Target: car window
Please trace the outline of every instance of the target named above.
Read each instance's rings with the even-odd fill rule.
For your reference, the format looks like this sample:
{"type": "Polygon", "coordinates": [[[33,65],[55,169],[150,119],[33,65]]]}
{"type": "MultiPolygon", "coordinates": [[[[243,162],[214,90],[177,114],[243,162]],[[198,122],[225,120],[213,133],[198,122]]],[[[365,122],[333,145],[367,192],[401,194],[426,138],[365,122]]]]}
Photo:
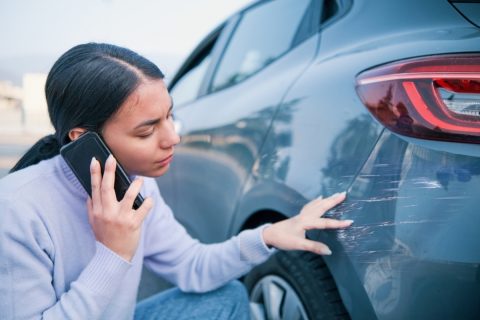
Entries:
{"type": "Polygon", "coordinates": [[[262,69],[281,55],[291,49],[294,43],[298,28],[307,12],[307,8],[309,8],[310,0],[277,0],[256,6],[245,12],[229,44],[219,65],[211,85],[211,91],[216,91],[240,82],[262,69]]]}
{"type": "Polygon", "coordinates": [[[213,42],[203,50],[202,50],[189,67],[189,68],[182,76],[174,85],[170,92],[173,99],[175,105],[180,105],[187,102],[194,100],[197,96],[203,79],[208,67],[211,60],[211,54],[214,42],[213,42]]]}

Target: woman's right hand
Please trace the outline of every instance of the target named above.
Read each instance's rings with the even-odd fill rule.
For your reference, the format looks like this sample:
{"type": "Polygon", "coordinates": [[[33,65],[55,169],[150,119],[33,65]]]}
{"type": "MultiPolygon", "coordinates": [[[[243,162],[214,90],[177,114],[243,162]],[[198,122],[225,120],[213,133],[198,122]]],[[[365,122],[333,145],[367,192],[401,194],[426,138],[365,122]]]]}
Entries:
{"type": "Polygon", "coordinates": [[[110,155],[106,162],[103,179],[99,162],[93,158],[90,166],[91,176],[92,197],[87,200],[87,205],[90,225],[91,225],[96,239],[111,250],[126,260],[131,261],[137,249],[141,233],[141,229],[143,222],[153,205],[153,200],[150,198],[146,198],[141,206],[136,210],[132,209],[134,201],[143,183],[142,179],[135,179],[130,186],[121,201],[117,200],[114,188],[116,161],[113,156],[110,155]]]}

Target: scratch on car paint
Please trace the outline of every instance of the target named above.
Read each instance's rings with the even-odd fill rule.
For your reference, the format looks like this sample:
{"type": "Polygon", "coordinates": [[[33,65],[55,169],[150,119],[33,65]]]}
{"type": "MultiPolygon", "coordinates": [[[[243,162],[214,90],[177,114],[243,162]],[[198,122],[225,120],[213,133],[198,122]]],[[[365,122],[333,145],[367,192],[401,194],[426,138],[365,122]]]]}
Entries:
{"type": "Polygon", "coordinates": [[[341,218],[342,215],[345,215],[351,212],[355,212],[356,211],[361,210],[361,204],[357,202],[347,202],[349,203],[344,203],[342,204],[338,207],[331,210],[327,213],[326,212],[325,217],[341,218]]]}
{"type": "Polygon", "coordinates": [[[357,228],[375,228],[390,227],[398,225],[409,224],[419,224],[432,223],[433,220],[412,220],[410,221],[397,221],[399,222],[393,221],[386,221],[378,223],[372,224],[366,224],[359,227],[357,228]]]}
{"type": "Polygon", "coordinates": [[[450,197],[437,197],[434,199],[439,200],[463,200],[468,199],[471,197],[463,196],[454,196],[450,197]]]}
{"type": "Polygon", "coordinates": [[[387,188],[383,189],[384,191],[393,192],[397,192],[401,189],[397,187],[398,188],[387,188]]]}
{"type": "Polygon", "coordinates": [[[413,184],[417,186],[417,184],[420,188],[427,189],[431,189],[442,188],[442,186],[438,181],[429,179],[424,177],[422,178],[420,178],[412,179],[413,184]]]}
{"type": "Polygon", "coordinates": [[[359,178],[371,178],[380,177],[383,175],[377,174],[362,174],[357,177],[359,178]]]}
{"type": "Polygon", "coordinates": [[[399,199],[408,199],[408,197],[393,196],[389,196],[387,197],[374,197],[367,199],[362,199],[356,201],[371,203],[376,202],[378,202],[391,201],[399,199]]]}
{"type": "Polygon", "coordinates": [[[373,167],[387,167],[391,165],[388,163],[376,163],[378,164],[374,164],[373,167]]]}
{"type": "Polygon", "coordinates": [[[347,229],[341,229],[337,230],[338,235],[337,233],[338,238],[351,241],[352,240],[357,240],[357,238],[364,236],[373,234],[374,230],[369,226],[361,225],[363,226],[352,226],[347,229]]]}
{"type": "Polygon", "coordinates": [[[406,224],[422,224],[435,222],[439,222],[441,220],[436,220],[438,221],[431,219],[425,219],[423,220],[419,220],[405,221],[401,221],[396,224],[400,224],[398,225],[406,224]]]}

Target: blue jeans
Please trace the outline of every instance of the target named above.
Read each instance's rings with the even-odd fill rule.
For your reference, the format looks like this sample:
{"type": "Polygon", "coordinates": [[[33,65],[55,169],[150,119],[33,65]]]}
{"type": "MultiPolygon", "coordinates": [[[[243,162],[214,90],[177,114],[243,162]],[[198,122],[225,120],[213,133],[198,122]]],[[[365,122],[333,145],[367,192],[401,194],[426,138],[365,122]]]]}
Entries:
{"type": "Polygon", "coordinates": [[[191,320],[212,319],[225,319],[246,320],[250,319],[249,301],[246,290],[242,284],[238,281],[232,281],[226,285],[213,291],[202,293],[185,293],[176,288],[169,289],[139,302],[135,310],[134,320],[172,319],[179,320],[187,319],[191,320]]]}

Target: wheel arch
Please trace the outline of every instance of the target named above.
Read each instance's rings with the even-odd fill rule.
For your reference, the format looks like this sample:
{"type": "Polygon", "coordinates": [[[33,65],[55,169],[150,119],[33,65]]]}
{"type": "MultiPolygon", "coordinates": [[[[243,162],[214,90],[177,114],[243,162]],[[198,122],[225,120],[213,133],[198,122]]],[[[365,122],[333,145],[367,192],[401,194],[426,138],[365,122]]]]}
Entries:
{"type": "Polygon", "coordinates": [[[250,215],[244,222],[241,226],[239,231],[243,231],[243,230],[255,228],[263,224],[268,223],[274,223],[288,218],[287,216],[276,211],[271,210],[267,209],[262,209],[255,212],[250,215]]]}
{"type": "MultiPolygon", "coordinates": [[[[254,228],[266,223],[273,223],[296,215],[308,201],[298,192],[281,183],[269,181],[264,181],[258,183],[249,189],[239,201],[230,230],[230,235],[237,234],[246,229],[254,228]]],[[[346,272],[356,273],[348,259],[342,263],[337,256],[344,257],[344,254],[336,255],[321,257],[326,269],[333,279],[336,288],[346,309],[350,313],[354,310],[358,311],[359,309],[365,314],[376,317],[361,281],[356,280],[345,283],[339,283],[334,269],[339,268],[346,272]]]]}
{"type": "Polygon", "coordinates": [[[234,235],[247,228],[253,228],[265,223],[271,223],[293,216],[298,213],[307,200],[296,191],[280,183],[272,181],[262,181],[257,183],[246,191],[238,202],[235,211],[231,225],[229,229],[229,234],[234,235]]]}

